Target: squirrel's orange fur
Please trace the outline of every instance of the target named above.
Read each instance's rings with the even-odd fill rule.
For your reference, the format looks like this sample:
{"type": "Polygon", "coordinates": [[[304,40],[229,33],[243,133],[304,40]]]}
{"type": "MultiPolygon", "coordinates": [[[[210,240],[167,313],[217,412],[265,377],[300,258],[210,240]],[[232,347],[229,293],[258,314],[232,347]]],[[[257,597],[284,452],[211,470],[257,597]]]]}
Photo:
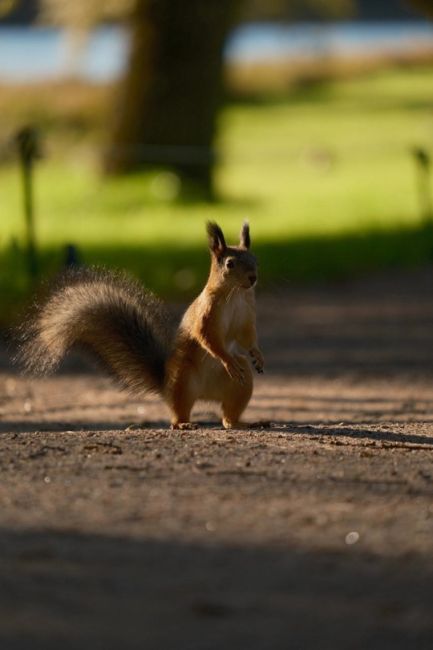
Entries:
{"type": "Polygon", "coordinates": [[[250,359],[258,372],[263,372],[263,358],[257,343],[254,288],[257,278],[257,262],[249,251],[250,239],[248,224],[243,224],[239,246],[227,246],[222,231],[216,223],[208,223],[207,229],[211,254],[210,274],[204,289],[186,311],[177,329],[170,328],[169,319],[162,304],[151,294],[140,289],[136,283],[109,273],[84,270],[67,275],[39,309],[30,324],[25,327],[19,356],[28,369],[42,372],[54,367],[74,343],[92,351],[125,387],[138,392],[153,391],[162,395],[171,412],[172,428],[191,428],[190,416],[193,405],[198,400],[215,401],[221,404],[224,428],[240,427],[240,418],[251,397],[253,384],[250,359]]]}

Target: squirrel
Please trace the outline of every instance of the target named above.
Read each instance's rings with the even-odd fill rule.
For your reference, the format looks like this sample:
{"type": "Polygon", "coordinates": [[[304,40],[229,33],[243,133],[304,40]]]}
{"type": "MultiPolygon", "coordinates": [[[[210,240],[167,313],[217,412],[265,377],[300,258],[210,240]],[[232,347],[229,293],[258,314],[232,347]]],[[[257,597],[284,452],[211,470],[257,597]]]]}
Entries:
{"type": "Polygon", "coordinates": [[[227,246],[222,229],[215,223],[207,222],[207,232],[211,257],[210,273],[205,287],[185,312],[177,328],[172,326],[168,310],[160,300],[132,279],[112,272],[92,269],[68,270],[21,331],[18,358],[28,370],[42,374],[54,369],[72,346],[77,345],[93,353],[122,387],[136,393],[154,392],[161,396],[170,409],[172,429],[191,429],[196,427],[190,420],[191,411],[196,400],[215,401],[222,405],[222,424],[227,429],[245,427],[240,418],[251,398],[253,387],[253,376],[248,357],[258,373],[263,373],[264,361],[257,340],[254,290],[257,280],[257,260],[250,251],[251,240],[248,222],[242,225],[239,246],[227,246]]]}

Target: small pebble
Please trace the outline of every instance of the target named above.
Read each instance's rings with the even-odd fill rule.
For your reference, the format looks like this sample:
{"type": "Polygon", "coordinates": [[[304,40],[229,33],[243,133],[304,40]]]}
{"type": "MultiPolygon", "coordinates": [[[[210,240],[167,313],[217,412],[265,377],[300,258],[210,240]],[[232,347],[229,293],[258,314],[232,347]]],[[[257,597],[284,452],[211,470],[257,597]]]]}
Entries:
{"type": "Polygon", "coordinates": [[[352,545],[358,542],[360,537],[359,533],[356,531],[352,531],[347,534],[345,538],[345,543],[348,545],[352,545]]]}

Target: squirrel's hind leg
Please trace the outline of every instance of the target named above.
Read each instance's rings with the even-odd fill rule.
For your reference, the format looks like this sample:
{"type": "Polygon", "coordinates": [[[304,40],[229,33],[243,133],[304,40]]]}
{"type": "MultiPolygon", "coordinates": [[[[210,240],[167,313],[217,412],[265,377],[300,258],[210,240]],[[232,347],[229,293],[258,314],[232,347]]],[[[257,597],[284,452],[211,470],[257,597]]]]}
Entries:
{"type": "Polygon", "coordinates": [[[245,360],[244,382],[241,383],[235,380],[229,380],[226,385],[224,392],[222,403],[222,407],[223,417],[222,422],[225,429],[242,429],[248,426],[240,422],[241,416],[250,401],[253,389],[253,380],[251,370],[246,359],[245,360]]]}
{"type": "Polygon", "coordinates": [[[173,429],[177,429],[188,430],[197,429],[199,425],[193,424],[190,420],[190,416],[193,404],[192,402],[190,405],[183,404],[182,407],[172,408],[171,427],[173,429]]]}
{"type": "Polygon", "coordinates": [[[169,401],[169,406],[171,413],[171,428],[174,429],[190,430],[198,428],[198,425],[191,423],[190,418],[192,408],[196,400],[196,396],[186,382],[182,386],[180,383],[174,387],[171,398],[169,401]]]}

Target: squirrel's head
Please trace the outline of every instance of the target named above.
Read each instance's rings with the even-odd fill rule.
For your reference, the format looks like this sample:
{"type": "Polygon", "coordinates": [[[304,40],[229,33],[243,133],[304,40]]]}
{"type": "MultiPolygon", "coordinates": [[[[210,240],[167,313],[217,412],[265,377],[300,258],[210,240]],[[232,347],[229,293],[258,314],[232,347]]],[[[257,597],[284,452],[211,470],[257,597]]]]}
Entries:
{"type": "Polygon", "coordinates": [[[207,231],[212,259],[212,274],[218,277],[220,283],[230,288],[234,287],[237,288],[249,289],[255,285],[257,281],[257,262],[255,257],[249,251],[251,243],[250,237],[249,226],[247,222],[243,224],[240,235],[240,241],[238,246],[227,246],[225,240],[224,235],[220,227],[215,222],[207,222],[207,231]]]}

